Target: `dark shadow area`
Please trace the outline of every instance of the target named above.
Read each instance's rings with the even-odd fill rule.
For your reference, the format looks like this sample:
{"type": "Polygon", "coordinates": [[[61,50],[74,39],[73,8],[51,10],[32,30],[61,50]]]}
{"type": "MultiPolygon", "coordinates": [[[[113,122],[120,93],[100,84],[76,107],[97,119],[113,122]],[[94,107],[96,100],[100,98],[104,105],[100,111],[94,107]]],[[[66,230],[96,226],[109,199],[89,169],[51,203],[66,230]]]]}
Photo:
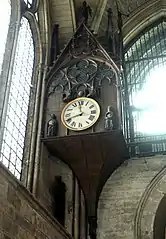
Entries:
{"type": "Polygon", "coordinates": [[[55,179],[50,189],[50,191],[52,198],[52,208],[53,216],[57,219],[59,223],[64,226],[65,220],[65,200],[66,188],[65,184],[62,180],[61,176],[55,176],[55,179]]]}
{"type": "Polygon", "coordinates": [[[166,194],[162,199],[159,205],[155,216],[154,227],[154,237],[152,238],[157,239],[165,239],[165,235],[166,221],[166,194]]]}

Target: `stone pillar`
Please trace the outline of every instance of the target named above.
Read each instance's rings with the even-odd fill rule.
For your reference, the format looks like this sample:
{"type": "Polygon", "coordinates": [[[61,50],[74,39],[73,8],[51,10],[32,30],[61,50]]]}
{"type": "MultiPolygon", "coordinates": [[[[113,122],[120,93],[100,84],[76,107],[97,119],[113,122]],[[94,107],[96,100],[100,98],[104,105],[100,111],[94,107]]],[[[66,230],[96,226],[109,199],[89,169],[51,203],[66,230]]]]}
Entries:
{"type": "Polygon", "coordinates": [[[75,239],[79,239],[79,187],[77,179],[75,181],[75,199],[74,208],[75,206],[74,215],[74,237],[75,239]]]}
{"type": "Polygon", "coordinates": [[[86,238],[86,233],[87,235],[86,230],[86,208],[84,196],[82,191],[81,189],[80,198],[80,205],[81,203],[80,208],[80,239],[82,239],[86,238]]]}

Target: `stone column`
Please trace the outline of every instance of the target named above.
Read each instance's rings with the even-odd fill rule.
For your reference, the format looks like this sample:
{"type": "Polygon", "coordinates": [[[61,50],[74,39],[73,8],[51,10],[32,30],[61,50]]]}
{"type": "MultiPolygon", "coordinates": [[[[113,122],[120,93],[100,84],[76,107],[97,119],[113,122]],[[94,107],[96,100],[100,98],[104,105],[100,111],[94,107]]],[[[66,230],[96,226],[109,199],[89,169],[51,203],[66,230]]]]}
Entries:
{"type": "Polygon", "coordinates": [[[74,237],[75,239],[79,239],[79,187],[77,179],[75,181],[75,199],[74,208],[75,206],[74,215],[74,237]]]}
{"type": "Polygon", "coordinates": [[[82,191],[81,189],[80,200],[80,205],[81,203],[80,208],[80,239],[82,239],[86,238],[86,233],[87,235],[86,230],[86,212],[85,201],[84,196],[82,191]]]}

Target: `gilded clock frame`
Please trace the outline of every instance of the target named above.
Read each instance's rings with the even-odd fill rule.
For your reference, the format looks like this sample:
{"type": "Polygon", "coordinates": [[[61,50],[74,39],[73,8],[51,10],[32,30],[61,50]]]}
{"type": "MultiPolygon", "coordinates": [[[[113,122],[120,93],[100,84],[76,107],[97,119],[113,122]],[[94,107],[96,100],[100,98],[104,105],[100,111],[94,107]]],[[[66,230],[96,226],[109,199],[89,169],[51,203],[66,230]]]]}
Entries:
{"type": "Polygon", "coordinates": [[[69,130],[76,131],[83,131],[88,129],[92,127],[98,120],[100,116],[100,107],[98,103],[98,102],[91,98],[85,97],[81,97],[77,98],[73,100],[66,104],[61,113],[61,121],[65,127],[69,129],[69,130]],[[69,106],[70,105],[74,103],[75,102],[80,101],[82,100],[86,100],[90,101],[96,106],[97,114],[98,114],[94,121],[93,120],[92,124],[88,125],[82,129],[81,128],[79,129],[73,129],[73,127],[71,127],[65,123],[64,116],[64,114],[66,110],[69,106]]]}

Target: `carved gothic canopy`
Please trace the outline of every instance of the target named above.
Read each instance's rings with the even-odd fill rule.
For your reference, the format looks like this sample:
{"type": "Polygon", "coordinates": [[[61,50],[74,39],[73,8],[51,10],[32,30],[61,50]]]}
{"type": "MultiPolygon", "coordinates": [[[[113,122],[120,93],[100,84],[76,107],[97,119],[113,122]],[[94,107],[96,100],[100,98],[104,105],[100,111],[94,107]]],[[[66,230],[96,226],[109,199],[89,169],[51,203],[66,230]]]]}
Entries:
{"type": "Polygon", "coordinates": [[[113,85],[117,86],[118,85],[117,80],[117,74],[116,70],[112,68],[109,64],[89,58],[90,59],[84,59],[74,62],[68,66],[55,72],[50,81],[48,87],[48,98],[52,93],[61,92],[62,94],[62,98],[64,102],[67,102],[76,98],[84,96],[94,98],[98,98],[100,94],[100,89],[102,86],[102,82],[106,79],[109,83],[109,85],[113,85]]]}

